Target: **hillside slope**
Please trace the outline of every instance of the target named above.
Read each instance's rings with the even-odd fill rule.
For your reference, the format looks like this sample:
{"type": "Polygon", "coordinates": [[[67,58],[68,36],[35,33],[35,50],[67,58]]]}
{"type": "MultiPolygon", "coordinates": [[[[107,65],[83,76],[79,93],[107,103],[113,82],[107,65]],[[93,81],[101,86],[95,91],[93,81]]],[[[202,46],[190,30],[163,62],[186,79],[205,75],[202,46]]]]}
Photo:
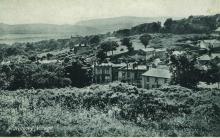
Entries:
{"type": "Polygon", "coordinates": [[[121,83],[112,83],[105,85],[96,85],[81,89],[75,88],[27,90],[7,91],[1,91],[0,96],[0,101],[1,113],[0,120],[1,124],[0,129],[0,136],[220,136],[220,92],[216,90],[201,90],[195,91],[177,86],[165,86],[159,89],[145,90],[141,89],[121,83]]]}

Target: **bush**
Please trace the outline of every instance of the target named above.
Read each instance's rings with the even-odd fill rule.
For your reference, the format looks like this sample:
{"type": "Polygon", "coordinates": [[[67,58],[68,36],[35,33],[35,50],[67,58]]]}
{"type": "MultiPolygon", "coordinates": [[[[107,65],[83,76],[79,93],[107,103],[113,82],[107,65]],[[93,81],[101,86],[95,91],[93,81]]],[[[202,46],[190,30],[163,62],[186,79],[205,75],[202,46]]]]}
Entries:
{"type": "MultiPolygon", "coordinates": [[[[1,120],[4,120],[5,124],[8,124],[7,135],[38,136],[219,136],[220,116],[220,105],[219,101],[220,94],[219,90],[207,90],[203,89],[196,91],[178,86],[168,86],[157,89],[147,90],[141,89],[122,83],[112,83],[107,85],[95,85],[82,89],[74,88],[26,90],[8,91],[2,91],[0,94],[1,120]],[[24,130],[16,132],[20,128],[25,128],[24,130]]],[[[5,129],[2,132],[6,133],[5,129]]]]}

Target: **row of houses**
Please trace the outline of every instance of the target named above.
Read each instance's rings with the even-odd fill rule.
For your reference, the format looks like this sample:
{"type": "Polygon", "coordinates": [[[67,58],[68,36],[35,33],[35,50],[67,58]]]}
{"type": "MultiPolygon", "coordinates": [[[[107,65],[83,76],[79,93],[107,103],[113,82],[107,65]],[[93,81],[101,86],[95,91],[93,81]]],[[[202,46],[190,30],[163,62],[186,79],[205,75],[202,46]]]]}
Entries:
{"type": "Polygon", "coordinates": [[[127,64],[123,63],[119,64],[109,63],[103,63],[101,64],[97,64],[93,66],[94,70],[93,74],[94,78],[93,77],[93,82],[99,84],[103,83],[107,83],[115,81],[119,81],[128,83],[135,86],[148,89],[152,88],[156,88],[161,86],[169,82],[171,77],[171,73],[169,71],[167,66],[165,65],[159,65],[155,66],[149,65],[138,65],[135,63],[129,63],[127,64]]]}

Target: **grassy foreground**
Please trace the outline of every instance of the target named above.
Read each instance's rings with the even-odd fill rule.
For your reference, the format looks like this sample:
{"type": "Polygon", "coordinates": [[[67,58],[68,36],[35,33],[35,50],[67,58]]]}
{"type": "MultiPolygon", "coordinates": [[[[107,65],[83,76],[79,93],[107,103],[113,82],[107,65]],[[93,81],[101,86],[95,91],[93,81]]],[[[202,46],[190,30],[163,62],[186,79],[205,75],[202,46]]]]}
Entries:
{"type": "Polygon", "coordinates": [[[195,91],[177,86],[165,86],[159,89],[147,90],[140,89],[121,83],[112,83],[107,85],[96,85],[81,89],[75,88],[26,90],[8,91],[0,91],[0,136],[220,136],[220,90],[213,90],[203,89],[195,91]]]}

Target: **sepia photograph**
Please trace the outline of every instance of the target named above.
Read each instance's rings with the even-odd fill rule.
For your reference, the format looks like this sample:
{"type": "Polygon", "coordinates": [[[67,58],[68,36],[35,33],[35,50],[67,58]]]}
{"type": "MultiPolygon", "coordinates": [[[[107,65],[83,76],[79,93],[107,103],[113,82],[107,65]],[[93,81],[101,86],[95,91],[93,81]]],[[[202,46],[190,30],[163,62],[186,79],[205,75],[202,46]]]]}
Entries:
{"type": "Polygon", "coordinates": [[[0,0],[0,137],[220,137],[220,0],[0,0]]]}

